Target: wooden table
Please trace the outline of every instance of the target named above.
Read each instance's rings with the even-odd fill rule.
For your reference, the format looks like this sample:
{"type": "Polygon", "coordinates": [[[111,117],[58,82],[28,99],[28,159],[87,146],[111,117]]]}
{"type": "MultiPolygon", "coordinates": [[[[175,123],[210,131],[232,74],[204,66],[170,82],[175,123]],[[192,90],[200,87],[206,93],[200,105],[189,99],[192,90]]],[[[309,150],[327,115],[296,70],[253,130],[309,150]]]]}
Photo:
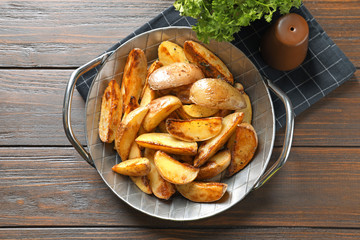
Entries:
{"type": "MultiPolygon", "coordinates": [[[[111,239],[115,238],[130,239],[215,239],[236,238],[253,239],[360,239],[360,70],[347,82],[305,112],[296,119],[293,147],[288,162],[271,180],[258,190],[251,193],[242,201],[230,209],[214,217],[194,222],[173,222],[160,220],[143,214],[131,208],[115,196],[103,182],[96,171],[85,162],[69,143],[64,134],[62,123],[62,106],[65,87],[72,71],[93,58],[171,5],[171,0],[63,1],[22,0],[22,1],[0,1],[0,208],[0,239],[26,238],[31,239],[90,239],[94,238],[111,239]]],[[[337,1],[333,0],[305,0],[305,4],[328,34],[359,69],[360,65],[360,0],[337,1]]],[[[84,102],[76,92],[72,119],[78,137],[85,143],[84,126],[84,102]]],[[[274,160],[279,152],[284,135],[281,131],[277,136],[274,160]]]]}

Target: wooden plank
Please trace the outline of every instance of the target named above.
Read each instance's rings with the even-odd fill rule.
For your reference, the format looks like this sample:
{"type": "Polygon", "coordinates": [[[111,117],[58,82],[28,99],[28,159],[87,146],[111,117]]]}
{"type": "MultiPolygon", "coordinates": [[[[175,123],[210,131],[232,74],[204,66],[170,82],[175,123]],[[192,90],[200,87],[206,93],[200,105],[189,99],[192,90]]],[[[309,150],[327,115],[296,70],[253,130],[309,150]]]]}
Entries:
{"type": "MultiPolygon", "coordinates": [[[[74,0],[62,2],[37,0],[33,1],[24,0],[16,2],[0,1],[1,12],[0,17],[1,40],[0,45],[0,56],[7,56],[0,59],[0,67],[77,67],[92,59],[157,15],[163,10],[172,5],[174,1],[168,0],[147,1],[143,0],[124,0],[118,1],[110,0],[104,1],[96,0],[88,4],[74,0]]],[[[315,1],[305,0],[304,3],[327,32],[353,62],[356,66],[360,67],[360,28],[359,5],[357,0],[338,1],[334,0],[321,0],[315,1]]]]}
{"type": "Polygon", "coordinates": [[[192,228],[182,229],[175,228],[167,229],[154,229],[132,228],[104,228],[14,228],[6,228],[0,229],[0,237],[3,239],[53,239],[59,239],[63,240],[70,239],[74,240],[79,239],[140,239],[144,240],[165,239],[189,239],[189,235],[193,240],[200,239],[214,240],[223,239],[242,239],[240,238],[253,239],[275,240],[282,239],[316,239],[320,240],[337,239],[360,239],[360,231],[357,229],[338,229],[294,228],[250,228],[220,229],[190,229],[192,228]]]}
{"type": "MultiPolygon", "coordinates": [[[[62,145],[70,145],[64,134],[62,120],[62,111],[63,97],[67,82],[72,70],[0,70],[0,123],[0,146],[29,145],[62,145]]],[[[296,146],[360,146],[360,112],[354,110],[360,108],[360,71],[357,71],[354,77],[336,90],[296,118],[294,144],[296,146]]],[[[80,141],[85,143],[84,124],[85,120],[84,101],[75,90],[72,119],[75,132],[80,141]]],[[[275,145],[281,146],[283,134],[279,134],[275,145]]]]}
{"type": "MultiPolygon", "coordinates": [[[[33,70],[0,70],[0,123],[0,145],[70,145],[64,134],[62,119],[62,114],[63,100],[67,82],[71,74],[72,70],[45,70],[41,71],[33,70]]],[[[81,142],[85,143],[84,126],[85,105],[83,100],[76,90],[74,93],[72,120],[74,130],[76,135],[81,142]]]]}
{"type": "MultiPolygon", "coordinates": [[[[157,219],[143,214],[131,208],[115,196],[102,181],[97,172],[81,159],[79,155],[71,148],[10,148],[2,147],[0,151],[0,190],[1,194],[0,203],[1,208],[0,219],[0,226],[4,227],[29,226],[51,226],[64,227],[68,226],[87,227],[115,226],[119,227],[134,226],[162,228],[175,227],[187,228],[208,227],[234,228],[250,226],[304,227],[349,228],[360,228],[360,223],[360,158],[360,148],[305,148],[299,147],[293,148],[287,163],[271,180],[258,190],[251,193],[242,201],[228,210],[214,217],[194,222],[171,222],[157,219]]],[[[280,153],[276,148],[274,157],[280,153]]]]}
{"type": "Polygon", "coordinates": [[[0,59],[0,66],[5,67],[19,66],[24,67],[70,67],[79,66],[99,55],[114,44],[157,15],[171,5],[174,1],[166,0],[149,1],[141,0],[109,0],[105,1],[95,0],[88,4],[82,1],[73,0],[60,2],[52,0],[48,1],[39,0],[35,1],[24,0],[15,2],[1,1],[0,6],[1,11],[0,18],[1,39],[0,46],[0,55],[8,57],[0,59]]]}

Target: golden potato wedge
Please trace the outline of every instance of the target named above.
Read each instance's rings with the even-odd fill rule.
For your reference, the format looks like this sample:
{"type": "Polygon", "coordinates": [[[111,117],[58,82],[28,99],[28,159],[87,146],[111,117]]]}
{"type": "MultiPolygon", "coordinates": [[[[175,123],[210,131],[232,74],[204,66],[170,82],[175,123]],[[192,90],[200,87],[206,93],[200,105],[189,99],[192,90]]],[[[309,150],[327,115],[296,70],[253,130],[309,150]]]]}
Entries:
{"type": "Polygon", "coordinates": [[[180,108],[179,108],[175,111],[178,115],[180,119],[186,120],[193,119],[193,117],[192,117],[185,112],[181,106],[180,108]]]}
{"type": "Polygon", "coordinates": [[[138,107],[138,108],[129,113],[126,117],[119,125],[116,133],[115,140],[115,148],[117,151],[122,160],[124,160],[128,159],[131,147],[136,137],[142,122],[149,109],[146,107],[138,107]]]}
{"type": "Polygon", "coordinates": [[[139,100],[145,83],[147,71],[147,60],[145,54],[142,50],[138,48],[134,48],[129,54],[124,68],[124,71],[122,80],[121,91],[123,99],[123,105],[125,110],[130,101],[132,96],[139,100]]]}
{"type": "Polygon", "coordinates": [[[227,184],[223,183],[215,182],[200,182],[194,181],[187,184],[180,185],[176,185],[176,188],[179,193],[184,197],[194,202],[213,202],[219,200],[225,193],[227,188],[227,184]]]}
{"type": "Polygon", "coordinates": [[[197,180],[203,180],[212,178],[224,171],[229,165],[231,160],[231,155],[229,150],[224,150],[220,152],[219,152],[208,160],[205,164],[200,167],[200,170],[196,179],[197,180]]]}
{"type": "Polygon", "coordinates": [[[166,121],[166,128],[167,132],[171,134],[172,136],[181,140],[192,142],[197,141],[204,141],[216,136],[221,131],[222,125],[222,118],[218,117],[213,117],[211,118],[192,119],[188,120],[174,119],[168,118],[166,121]]]}
{"type": "Polygon", "coordinates": [[[193,63],[200,67],[206,77],[211,78],[220,78],[226,81],[232,85],[234,81],[233,76],[229,70],[226,66],[217,56],[202,45],[194,41],[185,41],[184,46],[184,50],[186,58],[192,63],[193,63]]]}
{"type": "Polygon", "coordinates": [[[143,192],[147,194],[152,194],[152,191],[150,186],[150,182],[148,176],[149,175],[145,175],[145,176],[138,177],[130,176],[130,178],[139,189],[143,192]]]}
{"type": "Polygon", "coordinates": [[[140,106],[145,106],[148,104],[157,97],[156,91],[152,90],[149,85],[148,83],[148,79],[151,74],[157,69],[163,66],[163,64],[158,60],[156,60],[150,65],[148,71],[147,70],[147,75],[144,87],[142,91],[141,96],[140,106]]]}
{"type": "Polygon", "coordinates": [[[123,175],[132,176],[136,176],[138,177],[147,175],[150,171],[151,170],[151,166],[149,160],[146,158],[133,158],[135,159],[131,159],[124,161],[120,162],[120,163],[113,166],[112,169],[113,171],[123,175]]]}
{"type": "Polygon", "coordinates": [[[196,156],[194,160],[194,165],[195,167],[199,167],[202,165],[220,149],[226,142],[234,132],[236,128],[237,124],[241,123],[244,114],[241,112],[235,112],[223,118],[222,123],[222,127],[221,131],[217,136],[206,141],[201,144],[198,150],[198,154],[196,156]]]}
{"type": "Polygon", "coordinates": [[[191,84],[200,79],[204,78],[204,74],[202,72],[200,68],[193,64],[187,63],[175,63],[162,67],[154,71],[149,77],[148,82],[151,89],[156,90],[160,90],[177,87],[185,85],[191,84]]]}
{"type": "Polygon", "coordinates": [[[165,152],[170,153],[182,155],[195,155],[197,152],[197,143],[195,142],[187,142],[179,140],[171,136],[170,134],[166,133],[146,133],[139,136],[135,140],[137,144],[146,148],[149,148],[157,150],[161,150],[165,152]]]}
{"type": "Polygon", "coordinates": [[[150,187],[152,191],[155,196],[161,199],[168,199],[176,192],[175,187],[173,184],[167,181],[163,178],[161,176],[156,168],[154,161],[154,157],[155,151],[151,149],[145,148],[144,155],[145,157],[149,159],[151,166],[151,170],[149,174],[148,175],[150,187]]]}
{"type": "MultiPolygon", "coordinates": [[[[130,178],[138,188],[142,191],[147,194],[152,194],[152,192],[149,184],[149,180],[146,174],[143,176],[138,177],[134,176],[129,176],[130,178]]],[[[129,159],[140,158],[142,157],[140,148],[139,147],[136,143],[135,140],[131,146],[130,151],[128,158],[129,159]]]]}
{"type": "Polygon", "coordinates": [[[241,83],[235,83],[234,86],[242,95],[246,103],[246,107],[241,109],[235,110],[239,112],[244,112],[244,117],[242,122],[245,122],[251,124],[252,118],[252,109],[251,102],[249,96],[245,93],[244,88],[241,83]]]}
{"type": "Polygon", "coordinates": [[[214,109],[198,105],[194,104],[189,104],[191,105],[183,105],[182,108],[185,113],[191,117],[196,118],[201,118],[213,116],[215,114],[219,111],[218,109],[214,109]]]}
{"type": "Polygon", "coordinates": [[[210,108],[219,109],[237,110],[246,107],[246,103],[242,95],[239,91],[229,84],[223,80],[219,79],[209,78],[205,78],[195,82],[190,89],[190,95],[189,99],[194,103],[198,105],[210,108]]]}
{"type": "Polygon", "coordinates": [[[137,100],[133,95],[130,99],[130,102],[125,106],[124,111],[123,118],[121,119],[125,119],[126,116],[132,111],[139,107],[139,105],[137,100]]]}
{"type": "Polygon", "coordinates": [[[180,119],[180,118],[176,112],[177,111],[173,111],[165,120],[161,121],[157,127],[158,132],[164,133],[168,133],[166,129],[166,120],[170,118],[175,119],[180,119]]]}
{"type": "Polygon", "coordinates": [[[169,41],[164,41],[159,45],[158,50],[158,56],[160,61],[165,65],[169,65],[176,62],[188,62],[188,60],[186,59],[184,51],[182,47],[177,44],[174,43],[169,41]]]}
{"type": "Polygon", "coordinates": [[[182,105],[181,101],[176,97],[172,96],[168,95],[170,96],[166,96],[159,98],[158,98],[152,101],[147,105],[149,109],[149,111],[145,117],[144,121],[142,125],[145,131],[149,132],[156,128],[160,122],[167,118],[171,113],[182,105]]]}
{"type": "Polygon", "coordinates": [[[120,86],[118,84],[115,80],[111,80],[108,85],[104,92],[102,99],[100,118],[99,125],[99,136],[102,142],[110,143],[114,141],[115,137],[116,129],[118,125],[121,120],[122,110],[122,98],[120,90],[120,86]]]}
{"type": "Polygon", "coordinates": [[[231,176],[233,175],[245,167],[252,159],[256,151],[258,144],[258,140],[256,132],[254,128],[248,123],[242,123],[237,126],[235,134],[235,139],[231,146],[231,161],[227,171],[227,176],[231,176]]]}
{"type": "Polygon", "coordinates": [[[131,146],[130,149],[128,157],[128,159],[139,158],[141,158],[141,151],[139,147],[135,141],[134,141],[131,146]]]}
{"type": "Polygon", "coordinates": [[[144,88],[143,94],[141,99],[140,106],[145,106],[149,104],[152,100],[156,99],[157,95],[155,90],[150,89],[149,85],[146,85],[144,88]]]}
{"type": "Polygon", "coordinates": [[[186,163],[182,163],[172,158],[172,157],[165,153],[161,151],[157,151],[155,154],[154,158],[154,162],[157,169],[160,175],[166,180],[174,184],[185,184],[193,181],[197,176],[198,175],[199,169],[192,166],[186,163]]]}

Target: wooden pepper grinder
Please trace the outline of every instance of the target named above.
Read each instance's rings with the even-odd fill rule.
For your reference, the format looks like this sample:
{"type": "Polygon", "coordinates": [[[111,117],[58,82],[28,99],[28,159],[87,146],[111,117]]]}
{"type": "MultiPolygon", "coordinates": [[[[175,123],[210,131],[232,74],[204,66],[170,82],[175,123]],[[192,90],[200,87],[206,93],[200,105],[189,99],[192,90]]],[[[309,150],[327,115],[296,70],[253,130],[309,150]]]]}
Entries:
{"type": "Polygon", "coordinates": [[[303,62],[307,54],[308,46],[309,27],[305,19],[299,15],[294,13],[289,13],[279,18],[266,32],[261,40],[260,49],[261,55],[266,63],[277,70],[288,71],[296,68],[303,62]]]}

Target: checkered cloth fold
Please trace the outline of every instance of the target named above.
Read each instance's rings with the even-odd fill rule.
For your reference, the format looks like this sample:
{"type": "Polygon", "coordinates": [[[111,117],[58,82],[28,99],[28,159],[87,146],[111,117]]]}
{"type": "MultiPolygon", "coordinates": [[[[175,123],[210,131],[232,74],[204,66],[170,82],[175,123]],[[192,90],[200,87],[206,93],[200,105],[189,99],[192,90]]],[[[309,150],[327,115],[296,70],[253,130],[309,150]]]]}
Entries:
{"type": "MultiPolygon", "coordinates": [[[[305,60],[299,67],[291,71],[284,72],[276,70],[268,66],[262,59],[259,52],[259,45],[261,37],[269,25],[263,20],[256,21],[248,27],[242,28],[240,32],[235,35],[235,40],[231,43],[239,48],[255,65],[259,69],[260,73],[268,78],[285,92],[291,100],[294,108],[295,117],[350,78],[356,70],[354,66],[344,54],[329,37],[303,4],[299,9],[292,9],[291,11],[299,14],[305,18],[309,26],[309,49],[305,60]]],[[[114,50],[128,40],[137,35],[152,29],[170,26],[191,26],[197,23],[195,19],[188,17],[181,17],[174,7],[170,7],[166,10],[125,38],[111,47],[108,51],[114,50]]],[[[90,86],[100,67],[99,66],[86,73],[78,80],[76,85],[77,89],[83,98],[86,99],[90,86]]],[[[285,110],[282,103],[276,96],[272,94],[276,117],[277,129],[281,128],[285,123],[285,110]]],[[[281,16],[276,14],[274,20],[281,16]]]]}

